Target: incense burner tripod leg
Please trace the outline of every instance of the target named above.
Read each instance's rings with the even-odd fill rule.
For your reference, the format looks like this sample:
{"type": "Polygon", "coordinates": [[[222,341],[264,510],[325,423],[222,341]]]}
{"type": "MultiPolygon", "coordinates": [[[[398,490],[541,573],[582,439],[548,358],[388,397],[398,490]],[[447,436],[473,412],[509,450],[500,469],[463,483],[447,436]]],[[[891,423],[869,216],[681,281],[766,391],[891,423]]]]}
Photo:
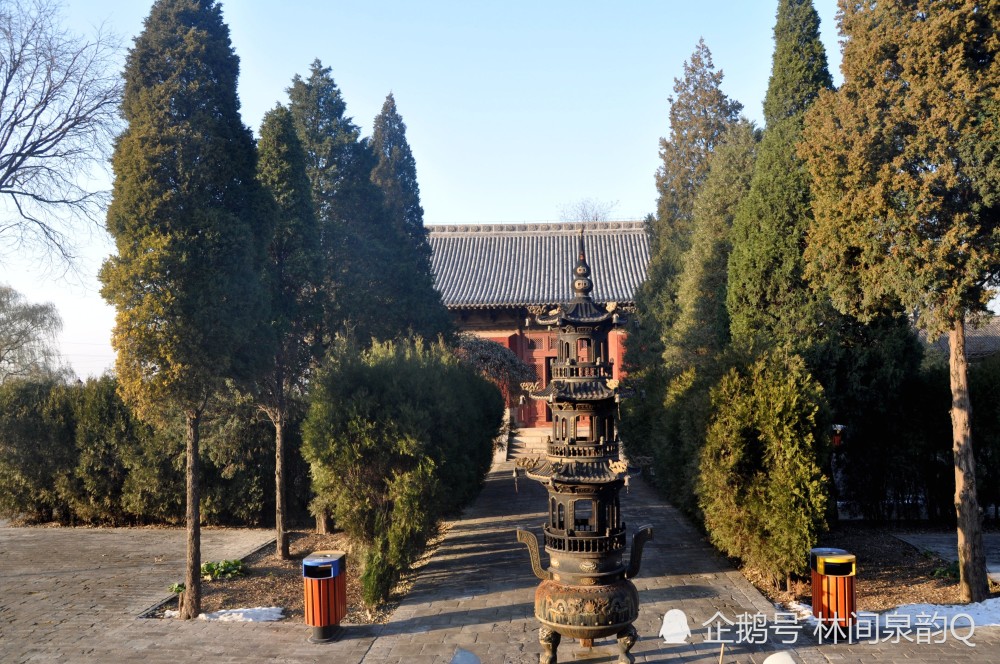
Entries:
{"type": "Polygon", "coordinates": [[[618,660],[618,664],[634,664],[635,659],[630,652],[632,648],[638,640],[638,633],[634,626],[630,624],[623,630],[617,634],[617,640],[620,652],[618,660]]]}
{"type": "Polygon", "coordinates": [[[557,664],[557,649],[561,640],[561,634],[543,625],[539,630],[539,641],[542,647],[542,652],[539,659],[539,664],[557,664]]]}

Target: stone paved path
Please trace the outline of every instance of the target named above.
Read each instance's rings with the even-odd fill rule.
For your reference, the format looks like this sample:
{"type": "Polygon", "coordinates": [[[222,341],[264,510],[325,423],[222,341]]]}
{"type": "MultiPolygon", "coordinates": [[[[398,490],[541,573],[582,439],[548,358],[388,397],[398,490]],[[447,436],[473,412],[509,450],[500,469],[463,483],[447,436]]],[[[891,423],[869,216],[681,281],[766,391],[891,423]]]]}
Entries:
{"type": "MultiPolygon", "coordinates": [[[[531,574],[527,549],[514,539],[517,526],[540,532],[545,493],[539,484],[520,476],[515,494],[511,463],[496,464],[482,494],[461,520],[452,523],[444,541],[388,624],[376,627],[346,626],[339,642],[322,645],[308,644],[309,627],[293,623],[232,623],[136,619],[139,614],[164,596],[163,588],[183,575],[184,533],[178,530],[0,528],[0,662],[142,662],[146,664],[189,662],[324,662],[340,664],[535,664],[540,650],[531,606],[537,581],[531,574]]],[[[662,503],[640,482],[632,482],[631,492],[621,498],[630,533],[646,522],[654,526],[655,539],[646,545],[642,570],[636,580],[642,606],[636,625],[641,638],[633,651],[638,662],[676,662],[714,664],[719,661],[719,644],[705,643],[714,615],[734,620],[741,614],[774,616],[774,608],[700,538],[699,534],[671,507],[662,503]],[[667,645],[657,635],[663,615],[668,609],[684,610],[693,634],[689,644],[667,645]]],[[[905,661],[909,664],[1000,662],[1000,629],[976,629],[974,649],[959,642],[840,645],[819,645],[807,634],[801,634],[790,653],[796,661],[811,664],[905,661]]],[[[271,539],[270,531],[206,531],[204,535],[205,559],[240,557],[271,539]]],[[[567,639],[560,647],[561,662],[615,662],[616,650],[612,640],[598,641],[590,651],[567,639]]],[[[759,646],[727,646],[723,663],[758,664],[777,647],[774,638],[759,646]]]]}
{"type": "MultiPolygon", "coordinates": [[[[516,541],[515,531],[519,526],[540,534],[547,494],[539,483],[519,476],[515,493],[512,475],[513,463],[496,464],[483,493],[462,521],[454,523],[447,537],[391,620],[383,627],[364,662],[368,664],[449,663],[460,649],[475,655],[482,664],[534,664],[538,662],[537,623],[533,616],[534,589],[538,582],[531,572],[527,548],[516,541]]],[[[642,482],[633,482],[629,494],[622,494],[622,509],[630,534],[644,524],[654,525],[654,539],[645,546],[642,570],[634,581],[639,591],[641,611],[635,625],[641,638],[633,649],[637,662],[717,662],[720,645],[703,643],[706,629],[700,625],[718,612],[734,620],[741,613],[772,615],[774,608],[734,569],[708,546],[674,508],[662,504],[642,482]],[[687,613],[695,644],[666,645],[657,637],[665,611],[679,608],[687,613]]],[[[559,649],[560,662],[614,662],[618,654],[613,638],[595,642],[593,650],[583,649],[573,640],[565,639],[559,649]]],[[[724,661],[761,662],[771,648],[736,646],[724,661]]]]}
{"type": "MultiPolygon", "coordinates": [[[[896,537],[910,544],[921,551],[930,551],[944,560],[954,562],[958,560],[957,543],[957,535],[954,531],[948,534],[938,533],[907,533],[897,534],[896,537]]],[[[987,559],[987,571],[990,578],[1000,584],[1000,533],[983,533],[983,544],[987,559]]]]}
{"type": "MultiPolygon", "coordinates": [[[[214,662],[288,661],[293,662],[331,661],[328,655],[305,641],[309,629],[301,625],[220,623],[216,622],[143,619],[136,618],[165,597],[170,583],[183,580],[186,533],[177,529],[0,528],[0,663],[9,664],[24,662],[134,662],[174,664],[199,659],[214,662]]],[[[241,558],[274,538],[271,530],[202,530],[203,560],[241,558]]],[[[345,645],[345,653],[357,653],[353,661],[359,662],[371,641],[362,638],[345,645]]]]}

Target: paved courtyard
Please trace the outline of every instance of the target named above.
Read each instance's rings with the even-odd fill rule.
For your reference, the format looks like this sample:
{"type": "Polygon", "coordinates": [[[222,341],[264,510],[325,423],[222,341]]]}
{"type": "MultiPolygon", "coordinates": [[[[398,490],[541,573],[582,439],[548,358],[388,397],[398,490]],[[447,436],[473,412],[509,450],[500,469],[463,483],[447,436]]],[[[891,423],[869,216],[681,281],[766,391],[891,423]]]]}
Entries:
{"type": "MultiPolygon", "coordinates": [[[[909,533],[897,535],[898,538],[903,540],[922,551],[929,551],[944,560],[954,562],[958,560],[957,543],[957,535],[953,532],[948,534],[934,533],[921,534],[909,533]]],[[[987,560],[987,573],[994,582],[1000,583],[1000,533],[983,533],[983,544],[987,560]]]]}
{"type": "MultiPolygon", "coordinates": [[[[531,613],[536,580],[531,573],[527,549],[516,541],[514,532],[519,526],[539,532],[545,493],[539,484],[521,477],[515,483],[510,462],[497,462],[480,497],[459,521],[452,523],[444,541],[388,624],[374,627],[345,626],[340,642],[318,646],[307,642],[311,629],[299,623],[236,623],[140,619],[136,617],[165,596],[164,588],[183,575],[184,532],[166,529],[25,529],[0,526],[0,661],[7,662],[274,662],[335,662],[339,664],[513,664],[538,662],[537,624],[531,613]]],[[[630,533],[645,523],[654,526],[655,539],[646,546],[641,574],[635,580],[642,606],[636,625],[641,638],[633,650],[638,662],[718,663],[721,645],[705,641],[718,634],[721,618],[736,622],[741,614],[773,616],[776,610],[671,507],[659,501],[643,483],[634,481],[621,502],[630,533]],[[687,644],[666,644],[658,635],[665,612],[678,608],[686,614],[692,635],[687,644]]],[[[788,653],[797,661],[809,664],[897,661],[924,663],[997,661],[1000,630],[979,628],[975,633],[975,649],[947,638],[943,643],[818,644],[804,628],[788,653]]],[[[269,530],[205,530],[204,559],[241,557],[271,539],[269,530]]],[[[590,650],[567,638],[559,649],[562,662],[615,662],[617,652],[612,640],[598,641],[590,650]]],[[[773,633],[764,644],[728,644],[722,662],[760,664],[778,645],[773,633]]],[[[735,627],[720,639],[735,641],[735,627]]]]}

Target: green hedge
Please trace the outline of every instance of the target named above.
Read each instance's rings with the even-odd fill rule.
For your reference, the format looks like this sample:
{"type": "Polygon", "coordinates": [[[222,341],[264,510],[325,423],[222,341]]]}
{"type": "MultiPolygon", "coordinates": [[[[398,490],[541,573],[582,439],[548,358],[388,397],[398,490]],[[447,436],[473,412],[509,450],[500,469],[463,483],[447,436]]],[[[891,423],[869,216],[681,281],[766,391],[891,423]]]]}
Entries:
{"type": "Polygon", "coordinates": [[[731,370],[711,393],[713,416],[702,453],[698,491],[700,505],[711,540],[720,550],[778,581],[790,574],[806,572],[806,552],[816,544],[818,532],[823,528],[827,497],[827,480],[821,471],[826,438],[821,417],[825,402],[821,386],[810,376],[800,356],[778,351],[767,353],[744,371],[731,370]]]}
{"type": "Polygon", "coordinates": [[[411,566],[442,516],[455,513],[476,495],[492,462],[493,441],[502,423],[504,403],[498,389],[461,361],[443,343],[429,344],[419,340],[377,343],[365,351],[344,340],[333,347],[314,383],[309,411],[304,428],[304,455],[311,464],[315,496],[314,511],[332,511],[338,526],[366,549],[366,568],[363,579],[365,600],[373,605],[383,601],[400,574],[411,566]]]}
{"type": "MultiPolygon", "coordinates": [[[[65,524],[120,525],[181,522],[184,513],[183,434],[180,416],[174,425],[157,430],[139,421],[119,397],[115,378],[107,376],[70,385],[53,382],[9,381],[0,386],[0,516],[31,522],[56,521],[65,524]]],[[[234,395],[227,395],[213,404],[203,428],[203,521],[208,524],[267,525],[273,524],[274,429],[258,416],[256,407],[234,395]]],[[[308,518],[308,469],[299,452],[299,416],[291,426],[289,465],[291,514],[301,522],[308,518]]]]}

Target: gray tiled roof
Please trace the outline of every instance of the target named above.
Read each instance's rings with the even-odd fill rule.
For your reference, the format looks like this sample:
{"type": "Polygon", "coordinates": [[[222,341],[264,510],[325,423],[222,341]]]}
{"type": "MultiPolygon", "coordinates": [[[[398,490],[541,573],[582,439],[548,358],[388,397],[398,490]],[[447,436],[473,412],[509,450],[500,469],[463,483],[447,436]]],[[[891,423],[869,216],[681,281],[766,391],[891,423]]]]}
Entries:
{"type": "Polygon", "coordinates": [[[572,271],[577,259],[579,231],[585,229],[586,252],[594,284],[593,299],[598,302],[632,302],[637,288],[645,278],[649,255],[649,245],[644,222],[589,222],[585,223],[546,223],[428,226],[428,239],[431,247],[435,284],[448,308],[482,308],[556,304],[572,299],[572,271]]]}
{"type": "MultiPolygon", "coordinates": [[[[976,361],[1000,352],[1000,316],[994,316],[975,324],[966,324],[966,355],[969,361],[976,361]]],[[[934,346],[946,356],[949,352],[949,340],[948,335],[944,335],[935,342],[934,346]]]]}

